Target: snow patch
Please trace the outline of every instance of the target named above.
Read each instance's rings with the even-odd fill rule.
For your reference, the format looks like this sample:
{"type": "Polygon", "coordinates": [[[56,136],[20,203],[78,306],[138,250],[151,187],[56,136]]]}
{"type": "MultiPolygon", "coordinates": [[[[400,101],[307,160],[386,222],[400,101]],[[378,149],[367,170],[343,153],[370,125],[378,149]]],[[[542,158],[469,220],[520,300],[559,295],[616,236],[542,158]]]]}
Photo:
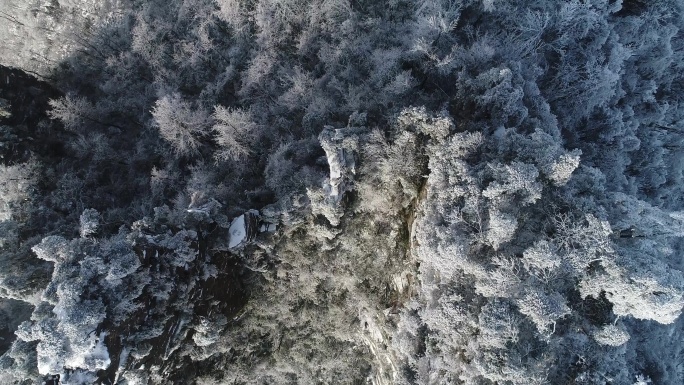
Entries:
{"type": "Polygon", "coordinates": [[[361,331],[360,335],[361,339],[368,347],[371,353],[376,359],[378,365],[369,377],[371,385],[388,385],[397,383],[397,367],[394,361],[393,356],[387,348],[391,343],[383,331],[381,325],[384,321],[382,315],[365,308],[361,308],[359,312],[360,327],[361,331]]]}
{"type": "Polygon", "coordinates": [[[118,367],[116,372],[115,377],[114,383],[116,384],[119,383],[119,379],[122,373],[125,371],[126,367],[126,363],[127,363],[130,352],[130,348],[128,346],[124,346],[120,354],[118,367]]]}
{"type": "Polygon", "coordinates": [[[232,221],[229,230],[229,248],[234,248],[244,242],[247,236],[245,225],[245,215],[243,214],[236,218],[232,221]]]}
{"type": "Polygon", "coordinates": [[[61,384],[66,385],[78,385],[93,384],[97,379],[96,374],[88,371],[77,370],[69,373],[66,373],[59,377],[62,379],[61,384]]]}
{"type": "Polygon", "coordinates": [[[256,210],[252,209],[233,219],[229,228],[229,244],[228,246],[230,249],[238,247],[252,241],[259,231],[260,212],[256,210]]]}
{"type": "Polygon", "coordinates": [[[88,371],[95,372],[98,370],[104,370],[109,366],[111,362],[107,348],[104,344],[104,340],[106,336],[106,332],[101,332],[97,339],[93,333],[90,338],[90,348],[84,349],[74,349],[72,346],[72,355],[65,363],[65,367],[77,368],[81,368],[88,371]]]}

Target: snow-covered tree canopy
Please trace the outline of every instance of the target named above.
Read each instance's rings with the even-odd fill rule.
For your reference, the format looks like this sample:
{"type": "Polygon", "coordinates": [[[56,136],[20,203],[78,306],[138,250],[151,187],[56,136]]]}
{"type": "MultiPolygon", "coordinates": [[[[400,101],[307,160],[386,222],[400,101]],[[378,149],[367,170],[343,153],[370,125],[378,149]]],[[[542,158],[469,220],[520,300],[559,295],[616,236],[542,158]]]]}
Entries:
{"type": "Polygon", "coordinates": [[[679,112],[684,88],[684,5],[681,1],[601,0],[536,1],[470,0],[115,0],[3,1],[0,8],[0,131],[0,384],[59,382],[63,384],[461,384],[478,385],[683,383],[684,269],[684,112],[679,112]]]}

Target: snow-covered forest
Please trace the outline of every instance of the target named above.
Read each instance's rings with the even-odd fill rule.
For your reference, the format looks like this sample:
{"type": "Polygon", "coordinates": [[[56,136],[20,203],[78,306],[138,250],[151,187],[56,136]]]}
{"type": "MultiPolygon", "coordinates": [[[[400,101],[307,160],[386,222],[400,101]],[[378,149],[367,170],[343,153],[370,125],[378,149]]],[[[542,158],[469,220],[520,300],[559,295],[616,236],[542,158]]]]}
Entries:
{"type": "Polygon", "coordinates": [[[189,384],[344,384],[403,385],[684,384],[684,9],[682,0],[0,0],[0,384],[106,385],[189,384]]]}

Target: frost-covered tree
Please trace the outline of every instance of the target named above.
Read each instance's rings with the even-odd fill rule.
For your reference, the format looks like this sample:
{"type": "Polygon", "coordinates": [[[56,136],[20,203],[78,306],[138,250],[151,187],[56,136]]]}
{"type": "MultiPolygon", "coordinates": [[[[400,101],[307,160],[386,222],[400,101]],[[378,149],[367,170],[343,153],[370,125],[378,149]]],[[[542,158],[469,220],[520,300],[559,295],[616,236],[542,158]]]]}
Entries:
{"type": "Polygon", "coordinates": [[[208,133],[210,125],[210,117],[204,110],[193,107],[191,103],[182,99],[179,94],[172,94],[163,97],[156,102],[151,112],[154,119],[155,125],[159,130],[160,136],[170,143],[175,152],[181,155],[186,155],[196,153],[203,139],[208,133]]]}
{"type": "Polygon", "coordinates": [[[87,209],[80,215],[80,233],[81,237],[87,237],[96,233],[100,224],[100,215],[97,210],[91,209],[87,209]]]}
{"type": "MultiPolygon", "coordinates": [[[[95,2],[88,0],[9,2],[0,5],[1,60],[47,75],[67,96],[52,96],[51,108],[41,107],[40,89],[27,91],[34,109],[47,109],[56,122],[38,121],[13,98],[9,146],[22,143],[40,164],[35,184],[5,186],[5,221],[0,224],[0,294],[36,304],[33,319],[22,326],[20,338],[0,361],[3,374],[78,367],[65,382],[91,381],[106,364],[104,348],[119,367],[102,370],[99,381],[154,383],[194,381],[252,383],[365,383],[436,384],[632,383],[639,376],[668,384],[682,384],[680,337],[682,301],[682,160],[683,8],[679,1],[450,1],[196,0],[95,2]],[[252,242],[230,249],[230,221],[249,210],[260,210],[252,242]],[[31,247],[44,264],[29,258],[31,247]]],[[[7,176],[22,167],[3,158],[7,176]]],[[[3,100],[13,93],[0,86],[3,100]]]]}
{"type": "Polygon", "coordinates": [[[599,344],[610,346],[620,346],[626,343],[630,338],[629,334],[625,329],[623,325],[614,325],[610,324],[606,325],[594,333],[594,337],[599,344]]]}
{"type": "Polygon", "coordinates": [[[239,110],[231,110],[221,106],[216,106],[213,116],[215,123],[212,129],[216,135],[216,139],[219,149],[215,155],[217,161],[238,161],[247,157],[250,153],[253,139],[259,134],[257,125],[253,123],[249,113],[239,110]]]}
{"type": "Polygon", "coordinates": [[[584,297],[591,295],[597,298],[603,291],[613,306],[613,312],[620,316],[631,316],[638,319],[653,320],[663,324],[673,323],[680,315],[684,306],[684,292],[682,288],[682,274],[678,271],[669,271],[666,265],[654,258],[648,258],[649,253],[645,252],[645,257],[629,256],[635,260],[622,260],[623,264],[619,265],[613,261],[605,261],[601,263],[602,270],[585,278],[580,285],[580,291],[584,297]]]}
{"type": "Polygon", "coordinates": [[[57,119],[62,122],[67,129],[73,131],[78,131],[83,128],[84,125],[91,124],[96,120],[94,117],[94,106],[83,97],[73,96],[66,96],[61,98],[52,100],[50,101],[51,109],[49,112],[51,119],[57,119]]]}

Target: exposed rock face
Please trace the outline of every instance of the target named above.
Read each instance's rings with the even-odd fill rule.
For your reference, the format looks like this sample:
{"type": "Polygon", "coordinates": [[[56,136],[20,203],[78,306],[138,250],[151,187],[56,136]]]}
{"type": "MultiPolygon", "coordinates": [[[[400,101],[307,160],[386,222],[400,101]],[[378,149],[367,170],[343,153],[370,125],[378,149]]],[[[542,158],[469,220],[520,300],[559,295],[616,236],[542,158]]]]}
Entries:
{"type": "Polygon", "coordinates": [[[313,214],[324,216],[333,227],[338,226],[343,215],[342,199],[345,192],[353,190],[353,180],[355,173],[355,163],[354,154],[356,150],[358,138],[347,129],[337,129],[327,126],[319,136],[319,141],[325,152],[330,169],[330,178],[324,182],[322,189],[310,189],[308,193],[313,214]]]}
{"type": "Polygon", "coordinates": [[[330,176],[329,180],[323,188],[331,203],[335,203],[339,202],[345,192],[351,188],[351,182],[355,173],[355,163],[353,151],[353,145],[347,140],[345,140],[344,130],[340,129],[334,129],[328,126],[324,130],[319,136],[319,140],[326,154],[330,170],[330,176]]]}
{"type": "Polygon", "coordinates": [[[238,249],[252,242],[256,238],[259,233],[271,233],[277,230],[277,224],[272,223],[265,219],[262,213],[256,210],[252,209],[233,219],[230,225],[229,230],[228,244],[229,249],[238,249]]]}

